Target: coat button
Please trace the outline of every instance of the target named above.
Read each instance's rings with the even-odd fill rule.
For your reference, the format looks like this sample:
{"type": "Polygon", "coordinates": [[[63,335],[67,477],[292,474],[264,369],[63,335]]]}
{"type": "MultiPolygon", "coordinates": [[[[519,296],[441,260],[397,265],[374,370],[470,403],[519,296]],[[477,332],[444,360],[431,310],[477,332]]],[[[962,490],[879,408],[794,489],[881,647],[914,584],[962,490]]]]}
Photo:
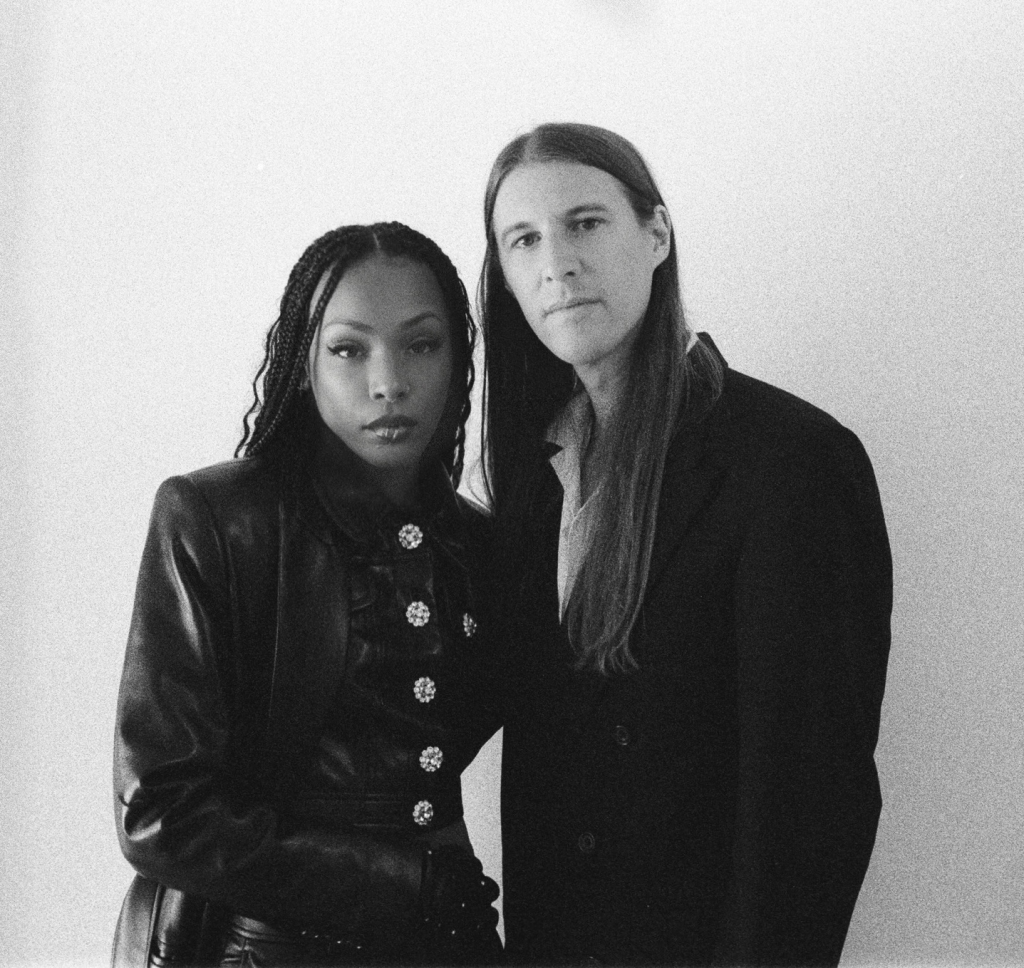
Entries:
{"type": "Polygon", "coordinates": [[[467,611],[463,616],[463,626],[464,632],[467,638],[471,637],[476,633],[477,627],[477,622],[467,611]]]}
{"type": "Polygon", "coordinates": [[[416,699],[422,703],[428,703],[432,701],[436,694],[436,685],[432,679],[424,676],[417,679],[414,684],[414,694],[416,699]]]}
{"type": "Polygon", "coordinates": [[[415,627],[422,627],[429,621],[430,615],[430,609],[426,604],[420,601],[414,601],[406,608],[406,617],[408,622],[415,627]]]}
{"type": "Polygon", "coordinates": [[[615,729],[615,739],[618,745],[625,747],[629,745],[631,739],[629,729],[623,725],[618,725],[615,729]]]}
{"type": "Polygon", "coordinates": [[[421,529],[414,524],[409,523],[405,525],[399,530],[398,537],[400,543],[403,548],[407,550],[412,550],[418,547],[422,543],[423,537],[423,533],[421,529]]]}
{"type": "Polygon", "coordinates": [[[434,810],[432,804],[426,800],[421,800],[414,805],[413,812],[413,818],[416,824],[421,826],[425,826],[429,824],[433,818],[434,814],[434,810]]]}
{"type": "Polygon", "coordinates": [[[589,832],[583,832],[578,839],[578,849],[583,853],[590,853],[596,848],[596,840],[593,834],[589,832]]]}
{"type": "Polygon", "coordinates": [[[421,752],[419,759],[419,763],[422,769],[428,772],[434,772],[438,770],[443,762],[443,753],[441,749],[435,746],[429,746],[421,752]]]}

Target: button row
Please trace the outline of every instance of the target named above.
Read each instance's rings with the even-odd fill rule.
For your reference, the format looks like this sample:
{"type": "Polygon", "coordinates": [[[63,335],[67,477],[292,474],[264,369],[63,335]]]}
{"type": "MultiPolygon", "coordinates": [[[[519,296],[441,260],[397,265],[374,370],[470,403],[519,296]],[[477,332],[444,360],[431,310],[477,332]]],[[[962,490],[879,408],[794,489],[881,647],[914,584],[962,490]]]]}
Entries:
{"type": "MultiPolygon", "coordinates": [[[[429,746],[421,752],[419,762],[422,769],[427,772],[436,772],[441,766],[443,762],[443,752],[439,747],[429,746]]],[[[416,825],[427,826],[432,821],[434,814],[434,809],[430,801],[424,799],[416,803],[413,809],[413,818],[416,825]]]]}
{"type": "MultiPolygon", "coordinates": [[[[422,627],[429,622],[431,615],[429,605],[418,600],[410,603],[405,612],[408,623],[415,627],[422,627]]],[[[399,544],[406,550],[413,550],[423,543],[423,531],[414,524],[410,523],[403,526],[398,533],[399,544]]],[[[429,746],[421,752],[419,759],[420,768],[429,773],[436,772],[442,765],[444,756],[442,750],[435,746],[429,746]]],[[[423,676],[415,681],[413,689],[415,698],[421,703],[429,703],[435,698],[437,690],[435,682],[429,677],[423,676]]],[[[428,826],[434,818],[434,809],[430,801],[425,799],[417,802],[413,808],[413,821],[420,826],[428,826]]],[[[462,617],[463,631],[467,638],[471,638],[477,631],[477,622],[467,611],[462,617]]]]}

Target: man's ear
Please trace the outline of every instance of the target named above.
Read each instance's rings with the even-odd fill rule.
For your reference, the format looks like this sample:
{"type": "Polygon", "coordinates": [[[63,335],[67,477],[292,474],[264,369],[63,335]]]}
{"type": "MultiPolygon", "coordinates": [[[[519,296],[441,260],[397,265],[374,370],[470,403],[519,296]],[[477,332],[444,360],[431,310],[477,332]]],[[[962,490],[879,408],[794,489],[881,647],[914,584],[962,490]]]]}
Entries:
{"type": "Polygon", "coordinates": [[[663,263],[668,256],[670,250],[672,234],[671,220],[667,208],[663,205],[656,205],[648,223],[648,229],[651,233],[654,245],[653,253],[655,258],[655,267],[663,263]]]}

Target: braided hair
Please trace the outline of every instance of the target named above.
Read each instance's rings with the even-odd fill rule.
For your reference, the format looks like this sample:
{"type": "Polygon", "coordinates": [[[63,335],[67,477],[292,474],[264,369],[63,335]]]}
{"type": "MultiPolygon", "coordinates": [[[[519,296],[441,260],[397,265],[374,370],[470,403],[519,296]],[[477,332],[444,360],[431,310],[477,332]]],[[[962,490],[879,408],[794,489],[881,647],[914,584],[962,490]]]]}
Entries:
{"type": "Polygon", "coordinates": [[[440,458],[457,486],[462,474],[465,448],[465,424],[470,411],[470,395],[475,376],[472,356],[477,330],[471,314],[467,292],[452,262],[432,240],[398,221],[365,225],[348,225],[327,232],[308,247],[291,272],[281,302],[279,316],[267,332],[264,358],[253,381],[253,402],[243,418],[243,434],[234,455],[250,457],[263,453],[295,458],[305,445],[302,416],[311,396],[305,376],[309,349],[322,321],[327,306],[346,270],[373,255],[407,258],[427,266],[439,285],[450,322],[453,355],[452,379],[446,404],[434,438],[440,458]],[[313,294],[326,274],[326,280],[315,306],[311,305],[313,294]]]}

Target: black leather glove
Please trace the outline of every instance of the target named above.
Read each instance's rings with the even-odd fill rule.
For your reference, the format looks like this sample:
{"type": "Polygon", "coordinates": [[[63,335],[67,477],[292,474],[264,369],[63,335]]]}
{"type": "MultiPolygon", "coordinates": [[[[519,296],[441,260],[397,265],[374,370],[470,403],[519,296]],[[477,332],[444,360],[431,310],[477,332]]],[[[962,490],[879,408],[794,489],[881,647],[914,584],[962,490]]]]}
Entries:
{"type": "Polygon", "coordinates": [[[424,853],[424,865],[420,896],[424,948],[428,959],[437,964],[466,965],[486,965],[500,963],[502,948],[497,932],[498,912],[493,906],[500,893],[496,882],[485,875],[479,860],[467,851],[457,847],[448,846],[428,849],[424,853]]]}

